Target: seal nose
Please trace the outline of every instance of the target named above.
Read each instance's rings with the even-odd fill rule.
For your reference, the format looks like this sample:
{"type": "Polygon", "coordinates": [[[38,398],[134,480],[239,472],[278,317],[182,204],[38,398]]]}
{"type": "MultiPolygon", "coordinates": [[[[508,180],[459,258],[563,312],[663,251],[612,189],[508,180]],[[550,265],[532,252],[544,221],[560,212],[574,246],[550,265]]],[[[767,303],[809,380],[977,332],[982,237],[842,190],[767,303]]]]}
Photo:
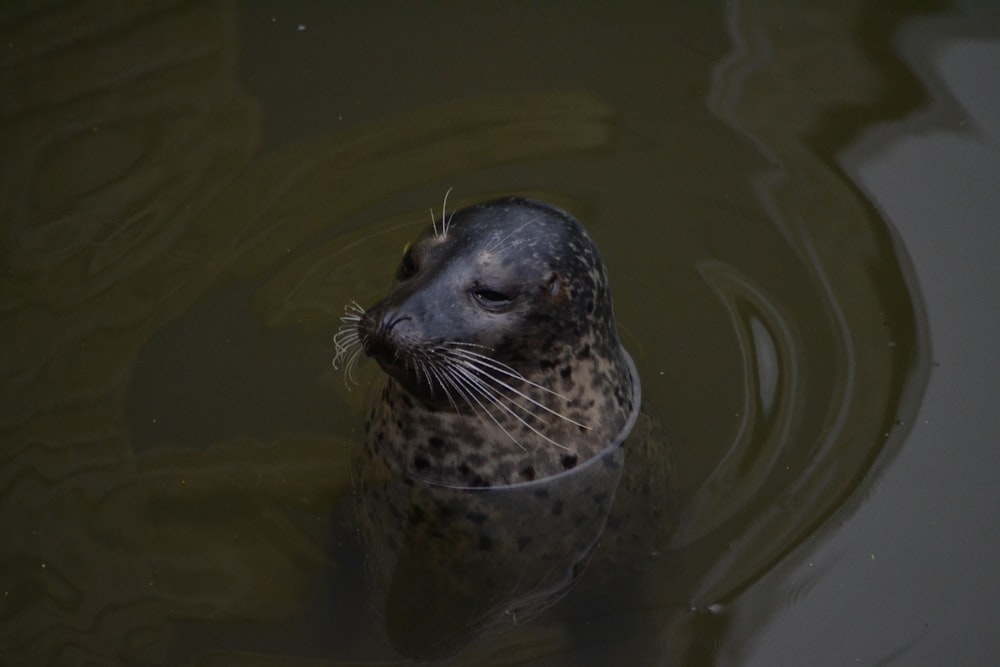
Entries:
{"type": "Polygon", "coordinates": [[[392,364],[398,354],[398,342],[394,341],[393,332],[400,323],[410,320],[409,316],[397,314],[390,310],[379,312],[373,309],[361,320],[360,327],[364,351],[366,355],[379,361],[392,364]]]}

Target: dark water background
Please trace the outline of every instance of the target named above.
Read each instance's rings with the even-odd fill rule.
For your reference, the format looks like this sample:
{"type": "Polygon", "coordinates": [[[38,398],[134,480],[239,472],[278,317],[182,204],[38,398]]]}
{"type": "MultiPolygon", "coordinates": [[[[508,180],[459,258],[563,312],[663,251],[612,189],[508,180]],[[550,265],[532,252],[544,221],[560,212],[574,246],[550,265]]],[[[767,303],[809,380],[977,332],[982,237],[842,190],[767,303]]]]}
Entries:
{"type": "Polygon", "coordinates": [[[390,7],[376,4],[7,3],[0,15],[0,664],[393,664],[402,660],[379,632],[348,513],[350,453],[358,446],[366,393],[346,390],[332,365],[332,336],[348,300],[371,303],[385,290],[401,249],[453,187],[449,208],[516,191],[569,208],[588,227],[609,265],[622,337],[640,369],[647,412],[659,423],[677,474],[678,519],[668,541],[616,557],[640,565],[629,586],[598,604],[577,589],[534,621],[476,639],[448,664],[989,665],[1000,661],[998,540],[1000,268],[1000,13],[991,2],[683,2],[629,6],[518,3],[390,7]]]}

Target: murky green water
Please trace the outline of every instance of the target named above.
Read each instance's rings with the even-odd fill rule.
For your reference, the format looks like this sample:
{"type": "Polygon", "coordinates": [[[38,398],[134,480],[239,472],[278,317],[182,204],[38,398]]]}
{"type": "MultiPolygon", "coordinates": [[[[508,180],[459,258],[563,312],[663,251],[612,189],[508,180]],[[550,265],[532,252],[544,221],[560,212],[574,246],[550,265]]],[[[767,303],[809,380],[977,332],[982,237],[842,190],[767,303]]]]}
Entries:
{"type": "Polygon", "coordinates": [[[360,444],[366,392],[348,391],[332,366],[333,338],[346,302],[374,303],[385,290],[402,247],[425,224],[450,187],[450,208],[509,192],[541,197],[569,209],[587,226],[608,262],[622,335],[642,378],[646,413],[661,429],[653,450],[675,467],[676,522],[631,546],[602,543],[590,569],[573,589],[537,617],[471,632],[449,664],[735,664],[774,609],[743,603],[745,592],[851,515],[905,442],[927,386],[933,360],[921,290],[901,239],[838,158],[875,126],[913,114],[936,95],[896,49],[903,26],[949,16],[946,3],[679,3],[670,6],[466,5],[396,8],[321,3],[268,7],[257,4],[10,5],[0,25],[0,217],[2,221],[0,467],[0,662],[7,664],[393,664],[407,661],[385,632],[384,602],[366,577],[366,555],[353,508],[350,457],[360,444]]]}

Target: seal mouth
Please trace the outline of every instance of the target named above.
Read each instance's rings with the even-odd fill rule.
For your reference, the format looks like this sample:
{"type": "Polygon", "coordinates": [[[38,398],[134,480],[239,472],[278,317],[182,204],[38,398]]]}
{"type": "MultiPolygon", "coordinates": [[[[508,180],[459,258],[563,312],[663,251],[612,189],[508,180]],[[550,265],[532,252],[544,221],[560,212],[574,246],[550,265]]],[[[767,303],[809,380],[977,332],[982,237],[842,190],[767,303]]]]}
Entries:
{"type": "Polygon", "coordinates": [[[442,382],[435,374],[435,364],[428,358],[422,363],[424,356],[421,352],[425,345],[408,347],[406,334],[399,325],[405,322],[412,322],[412,317],[405,315],[389,315],[378,317],[378,308],[374,308],[361,319],[360,327],[362,347],[365,355],[375,360],[386,374],[400,383],[406,391],[428,405],[449,402],[449,395],[442,382]]]}
{"type": "Polygon", "coordinates": [[[407,357],[397,351],[382,353],[369,353],[366,349],[366,354],[375,360],[384,372],[399,383],[409,394],[428,405],[444,405],[453,402],[443,384],[428,371],[421,371],[416,364],[411,364],[404,361],[407,357]]]}

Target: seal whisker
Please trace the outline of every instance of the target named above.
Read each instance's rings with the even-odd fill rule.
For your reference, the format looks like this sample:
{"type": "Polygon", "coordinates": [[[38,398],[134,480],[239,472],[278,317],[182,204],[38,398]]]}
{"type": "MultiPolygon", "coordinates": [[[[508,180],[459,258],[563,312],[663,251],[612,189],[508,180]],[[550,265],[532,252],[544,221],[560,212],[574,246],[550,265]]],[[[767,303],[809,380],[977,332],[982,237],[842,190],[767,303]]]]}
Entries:
{"type": "Polygon", "coordinates": [[[564,401],[572,401],[567,397],[543,385],[530,381],[511,367],[488,356],[462,349],[449,350],[449,353],[462,357],[471,362],[477,362],[510,377],[543,391],[551,394],[564,401]]]}
{"type": "MultiPolygon", "coordinates": [[[[459,384],[454,377],[454,372],[452,368],[446,366],[438,370],[443,385],[451,387],[455,394],[459,396],[469,408],[475,416],[482,419],[482,416],[470,399],[467,389],[459,384]]],[[[458,408],[457,402],[452,402],[456,413],[464,420],[466,415],[463,411],[458,408]]],[[[493,419],[491,413],[486,413],[493,419]]]]}
{"type": "Polygon", "coordinates": [[[538,407],[556,416],[562,416],[508,384],[490,375],[488,371],[467,360],[454,358],[443,354],[441,360],[447,367],[462,373],[490,392],[490,398],[492,402],[499,403],[505,401],[544,423],[543,419],[533,412],[530,406],[522,405],[511,397],[503,394],[498,388],[491,387],[486,381],[488,380],[501,385],[517,396],[538,407]]]}
{"type": "MultiPolygon", "coordinates": [[[[470,369],[460,366],[454,367],[462,377],[467,379],[470,388],[476,391],[519,422],[528,429],[543,439],[561,449],[570,450],[570,448],[557,442],[534,427],[525,419],[508,406],[503,399],[506,398],[491,387],[479,376],[470,369]]],[[[511,403],[537,418],[530,410],[508,399],[507,403],[511,403]]],[[[505,428],[504,432],[510,435],[505,428]]],[[[520,445],[519,441],[513,440],[520,445]]]]}
{"type": "Polygon", "coordinates": [[[333,364],[335,368],[339,368],[338,364],[352,348],[360,344],[360,338],[356,330],[351,329],[339,331],[334,337],[335,354],[333,364]]]}
{"type": "Polygon", "coordinates": [[[547,387],[533,382],[529,380],[510,366],[488,355],[460,348],[454,348],[448,347],[444,349],[451,355],[475,362],[480,362],[510,377],[527,383],[537,388],[552,394],[564,400],[571,400],[563,395],[547,387]]]}
{"type": "Polygon", "coordinates": [[[356,323],[344,323],[338,330],[334,337],[335,342],[349,343],[360,339],[360,332],[356,323]]]}
{"type": "Polygon", "coordinates": [[[482,344],[463,341],[449,340],[441,344],[440,347],[444,348],[459,347],[472,347],[490,351],[492,352],[494,348],[482,344]]]}
{"type": "Polygon", "coordinates": [[[351,385],[359,385],[355,372],[358,361],[363,351],[362,339],[356,324],[345,323],[334,336],[335,355],[332,361],[333,367],[338,370],[343,369],[345,386],[350,389],[351,385]]]}
{"type": "Polygon", "coordinates": [[[338,355],[360,342],[360,334],[356,326],[353,325],[349,326],[342,326],[334,336],[334,344],[338,355]]]}
{"type": "Polygon", "coordinates": [[[446,211],[448,197],[454,187],[450,187],[445,194],[442,207],[441,220],[441,229],[439,233],[433,207],[430,208],[430,212],[432,223],[432,227],[435,238],[444,237],[447,235],[448,228],[454,215],[454,212],[451,216],[447,216],[446,211]]]}
{"type": "Polygon", "coordinates": [[[445,194],[442,206],[442,236],[447,236],[448,228],[454,215],[454,213],[449,217],[446,216],[446,209],[448,197],[453,189],[453,187],[450,187],[445,194]]]}
{"type": "MultiPolygon", "coordinates": [[[[581,428],[590,430],[590,427],[575,420],[550,407],[526,394],[510,384],[491,374],[487,370],[498,370],[503,373],[504,369],[483,362],[482,360],[462,359],[460,363],[466,364],[468,368],[477,372],[483,377],[488,379],[552,415],[581,428]]],[[[547,388],[536,384],[526,379],[518,373],[505,373],[522,382],[543,389],[566,401],[570,400],[547,388]]]]}
{"type": "Polygon", "coordinates": [[[432,391],[434,384],[428,371],[426,359],[414,358],[413,361],[413,369],[415,373],[423,375],[424,379],[427,383],[428,389],[432,391]]]}
{"type": "Polygon", "coordinates": [[[441,369],[438,368],[436,364],[431,363],[426,365],[431,375],[432,373],[444,392],[449,403],[454,411],[460,414],[460,411],[457,404],[448,388],[449,384],[451,384],[442,373],[441,369]]]}
{"type": "Polygon", "coordinates": [[[472,392],[476,390],[475,386],[470,381],[468,377],[468,373],[459,367],[453,366],[445,368],[455,384],[456,389],[461,389],[462,396],[473,410],[475,413],[475,407],[470,400],[475,402],[479,407],[502,432],[514,443],[524,451],[528,449],[514,437],[500,422],[496,417],[472,392]]]}
{"type": "Polygon", "coordinates": [[[363,353],[363,349],[359,344],[347,359],[345,366],[345,380],[357,386],[359,383],[356,373],[357,368],[357,364],[363,353]]]}
{"type": "Polygon", "coordinates": [[[345,386],[350,389],[351,384],[359,385],[355,372],[358,361],[363,351],[363,341],[359,326],[361,318],[366,311],[360,304],[353,300],[344,307],[345,314],[340,318],[341,324],[334,337],[335,355],[332,361],[333,368],[339,370],[343,367],[345,386]]]}
{"type": "Polygon", "coordinates": [[[366,310],[359,304],[356,301],[352,300],[344,307],[345,315],[341,317],[341,322],[354,322],[359,321],[361,317],[365,314],[366,310]]]}
{"type": "Polygon", "coordinates": [[[433,392],[434,383],[435,379],[444,392],[449,403],[456,412],[458,412],[457,405],[448,389],[447,383],[443,381],[440,371],[432,358],[423,358],[415,361],[428,384],[428,388],[433,392]]]}

